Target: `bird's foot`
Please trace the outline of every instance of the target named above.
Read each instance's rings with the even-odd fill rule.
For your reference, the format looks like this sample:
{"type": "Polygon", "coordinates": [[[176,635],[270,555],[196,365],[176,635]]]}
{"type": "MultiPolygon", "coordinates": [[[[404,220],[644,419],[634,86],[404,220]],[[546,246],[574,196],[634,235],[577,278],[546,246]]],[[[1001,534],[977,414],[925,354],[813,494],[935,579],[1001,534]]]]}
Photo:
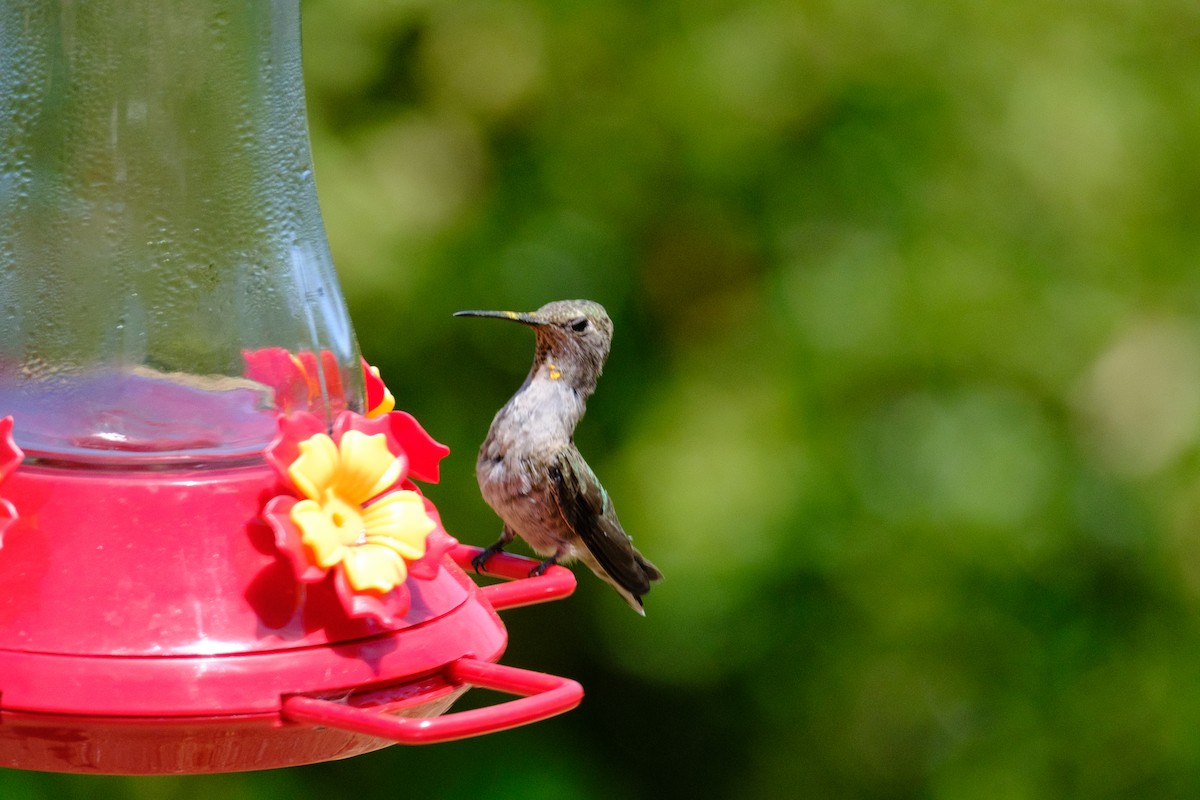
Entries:
{"type": "Polygon", "coordinates": [[[498,553],[503,552],[503,543],[497,542],[487,547],[477,555],[471,559],[472,566],[477,574],[486,571],[486,562],[498,553]]]}
{"type": "Polygon", "coordinates": [[[529,573],[529,577],[536,577],[545,573],[548,568],[557,564],[557,556],[552,556],[545,559],[531,569],[529,573]]]}

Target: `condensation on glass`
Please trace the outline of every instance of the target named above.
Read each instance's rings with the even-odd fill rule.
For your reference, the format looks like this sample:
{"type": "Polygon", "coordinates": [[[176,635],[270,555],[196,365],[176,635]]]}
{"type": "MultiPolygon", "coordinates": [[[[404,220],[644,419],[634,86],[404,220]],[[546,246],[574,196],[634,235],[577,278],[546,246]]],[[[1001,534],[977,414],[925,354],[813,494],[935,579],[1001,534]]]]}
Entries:
{"type": "Polygon", "coordinates": [[[17,441],[30,457],[47,462],[113,465],[228,464],[256,457],[275,434],[277,410],[307,409],[328,417],[339,408],[362,410],[362,379],[354,336],[330,259],[313,181],[301,75],[298,3],[263,0],[0,0],[0,416],[13,415],[17,441]],[[305,369],[303,381],[273,385],[247,368],[255,353],[280,353],[305,369]]]}

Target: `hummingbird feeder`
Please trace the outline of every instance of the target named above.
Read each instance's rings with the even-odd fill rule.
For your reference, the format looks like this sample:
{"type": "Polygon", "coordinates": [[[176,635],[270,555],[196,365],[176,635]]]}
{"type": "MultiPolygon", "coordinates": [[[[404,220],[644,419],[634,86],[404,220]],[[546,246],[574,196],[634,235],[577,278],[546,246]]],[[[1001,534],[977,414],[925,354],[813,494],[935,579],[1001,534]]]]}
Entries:
{"type": "Polygon", "coordinates": [[[487,567],[506,582],[477,586],[464,569],[479,551],[451,539],[417,482],[436,482],[443,448],[395,404],[376,371],[361,360],[328,251],[312,177],[299,56],[299,0],[0,0],[0,587],[0,766],[35,770],[135,774],[216,772],[277,767],[351,756],[391,744],[443,742],[529,723],[573,708],[583,692],[574,681],[497,664],[508,638],[496,610],[565,597],[575,586],[570,571],[556,567],[529,578],[532,560],[500,554],[487,567]],[[521,696],[483,709],[445,713],[471,685],[521,696]]]}

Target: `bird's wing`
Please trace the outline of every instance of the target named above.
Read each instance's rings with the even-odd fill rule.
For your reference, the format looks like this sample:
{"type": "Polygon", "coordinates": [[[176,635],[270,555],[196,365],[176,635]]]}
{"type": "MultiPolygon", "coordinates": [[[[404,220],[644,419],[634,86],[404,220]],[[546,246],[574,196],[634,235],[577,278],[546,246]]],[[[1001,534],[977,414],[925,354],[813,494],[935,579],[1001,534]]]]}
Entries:
{"type": "Polygon", "coordinates": [[[558,454],[551,464],[549,471],[553,495],[563,517],[597,561],[617,584],[639,597],[650,590],[650,578],[646,570],[647,565],[634,548],[630,539],[621,526],[608,495],[590,468],[576,450],[558,454]]]}

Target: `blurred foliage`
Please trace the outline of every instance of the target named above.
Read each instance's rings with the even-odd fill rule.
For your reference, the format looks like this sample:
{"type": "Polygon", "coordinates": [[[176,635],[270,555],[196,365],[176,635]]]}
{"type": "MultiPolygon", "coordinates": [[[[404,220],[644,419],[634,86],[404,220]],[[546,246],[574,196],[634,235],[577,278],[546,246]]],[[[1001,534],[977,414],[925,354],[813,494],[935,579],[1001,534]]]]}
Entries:
{"type": "Polygon", "coordinates": [[[474,488],[473,457],[494,412],[525,376],[533,338],[520,328],[449,317],[458,308],[528,309],[571,295],[604,302],[617,325],[612,358],[578,437],[638,544],[667,573],[640,620],[585,570],[573,599],[506,614],[511,640],[505,663],[578,677],[588,692],[578,711],[525,729],[435,748],[391,749],[347,761],[261,774],[147,780],[3,774],[3,797],[419,797],[1090,798],[1200,795],[1200,159],[1200,9],[1186,1],[892,3],[878,0],[609,0],[305,0],[305,59],[316,170],[327,229],[362,347],[405,407],[454,450],[434,496],[451,531],[468,543],[490,543],[499,527],[474,488]]]}

